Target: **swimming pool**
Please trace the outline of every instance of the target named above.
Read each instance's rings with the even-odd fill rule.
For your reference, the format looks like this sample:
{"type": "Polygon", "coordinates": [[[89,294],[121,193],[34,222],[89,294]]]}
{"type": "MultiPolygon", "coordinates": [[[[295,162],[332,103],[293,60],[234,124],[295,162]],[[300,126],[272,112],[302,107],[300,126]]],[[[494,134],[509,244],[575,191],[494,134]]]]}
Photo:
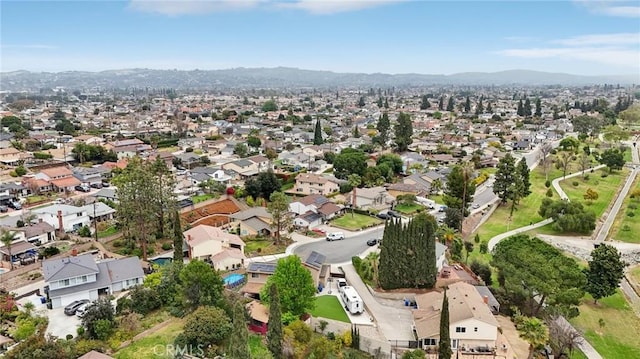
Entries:
{"type": "Polygon", "coordinates": [[[0,274],[2,274],[8,271],[4,268],[0,268],[0,274]]]}
{"type": "Polygon", "coordinates": [[[235,287],[243,283],[245,279],[244,275],[236,273],[232,273],[222,279],[224,280],[224,285],[228,287],[235,287]]]}

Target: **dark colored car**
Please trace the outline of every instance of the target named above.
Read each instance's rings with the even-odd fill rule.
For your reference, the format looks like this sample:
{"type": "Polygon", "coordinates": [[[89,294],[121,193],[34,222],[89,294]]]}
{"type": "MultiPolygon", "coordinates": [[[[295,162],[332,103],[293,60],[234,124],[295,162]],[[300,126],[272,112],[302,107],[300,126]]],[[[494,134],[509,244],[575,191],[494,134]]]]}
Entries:
{"type": "Polygon", "coordinates": [[[390,216],[396,218],[401,218],[401,216],[398,212],[391,210],[390,210],[386,213],[390,216]]]}
{"type": "Polygon", "coordinates": [[[5,205],[0,205],[0,212],[8,212],[8,207],[5,205]]]}
{"type": "Polygon", "coordinates": [[[75,314],[78,308],[84,304],[91,302],[87,299],[82,299],[84,300],[77,300],[71,303],[64,308],[64,313],[69,316],[71,316],[75,314]]]}
{"type": "Polygon", "coordinates": [[[90,187],[85,185],[79,185],[74,187],[76,191],[86,192],[90,192],[90,187]]]}
{"type": "Polygon", "coordinates": [[[20,202],[14,201],[10,201],[8,204],[8,206],[16,210],[18,210],[22,209],[22,206],[20,202]]]}
{"type": "Polygon", "coordinates": [[[385,220],[390,218],[390,217],[387,213],[381,212],[376,215],[376,216],[381,219],[385,220]]]}
{"type": "Polygon", "coordinates": [[[379,239],[375,238],[371,239],[370,239],[366,242],[368,246],[373,246],[379,243],[380,241],[379,239]]]}
{"type": "Polygon", "coordinates": [[[101,189],[103,187],[102,183],[94,183],[89,186],[96,189],[101,189]]]}

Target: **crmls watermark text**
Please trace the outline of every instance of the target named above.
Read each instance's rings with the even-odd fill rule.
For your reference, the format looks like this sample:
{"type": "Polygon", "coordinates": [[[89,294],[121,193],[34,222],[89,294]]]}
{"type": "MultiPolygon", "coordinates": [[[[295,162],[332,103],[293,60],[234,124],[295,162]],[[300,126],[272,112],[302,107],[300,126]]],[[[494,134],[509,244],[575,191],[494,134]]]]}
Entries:
{"type": "Polygon", "coordinates": [[[205,352],[205,347],[202,345],[175,345],[171,344],[163,345],[160,344],[153,347],[153,354],[159,357],[165,357],[170,358],[181,357],[185,355],[191,355],[200,357],[204,356],[205,352]]]}

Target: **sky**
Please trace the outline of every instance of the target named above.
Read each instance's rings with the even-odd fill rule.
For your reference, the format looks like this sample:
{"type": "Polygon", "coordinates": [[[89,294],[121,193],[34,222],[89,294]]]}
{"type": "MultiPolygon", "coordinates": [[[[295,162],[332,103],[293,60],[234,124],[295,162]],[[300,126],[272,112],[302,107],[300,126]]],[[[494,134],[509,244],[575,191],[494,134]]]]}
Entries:
{"type": "Polygon", "coordinates": [[[524,1],[518,0],[504,1],[302,0],[206,0],[52,1],[0,0],[0,71],[98,71],[131,68],[206,70],[246,67],[291,67],[339,72],[449,74],[463,72],[490,72],[520,69],[588,75],[640,74],[640,1],[524,1]]]}

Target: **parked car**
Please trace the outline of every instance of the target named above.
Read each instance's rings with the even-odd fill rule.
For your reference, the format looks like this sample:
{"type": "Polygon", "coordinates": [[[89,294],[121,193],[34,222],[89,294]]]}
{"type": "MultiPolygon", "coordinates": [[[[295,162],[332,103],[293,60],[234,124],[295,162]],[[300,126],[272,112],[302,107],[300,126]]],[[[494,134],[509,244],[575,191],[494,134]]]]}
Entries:
{"type": "Polygon", "coordinates": [[[58,204],[64,204],[65,202],[66,201],[62,198],[59,198],[55,200],[55,203],[58,204]]]}
{"type": "Polygon", "coordinates": [[[90,192],[90,187],[86,185],[77,185],[79,186],[75,186],[75,190],[83,192],[90,192]]]}
{"type": "Polygon", "coordinates": [[[373,239],[370,239],[366,242],[368,246],[374,246],[380,242],[380,239],[376,238],[371,238],[373,239]]]}
{"type": "Polygon", "coordinates": [[[376,215],[376,216],[381,219],[385,220],[391,218],[388,213],[384,212],[381,212],[376,215]]]}
{"type": "Polygon", "coordinates": [[[89,186],[96,189],[101,189],[103,187],[102,183],[94,183],[89,186]]]}
{"type": "Polygon", "coordinates": [[[102,187],[110,187],[110,183],[108,182],[102,182],[102,187]]]}
{"type": "Polygon", "coordinates": [[[91,304],[92,303],[84,303],[77,308],[75,314],[77,317],[82,318],[91,304]]]}
{"type": "Polygon", "coordinates": [[[10,201],[8,204],[9,207],[15,209],[15,210],[19,210],[22,209],[22,206],[20,202],[16,201],[10,201]]]}
{"type": "Polygon", "coordinates": [[[3,212],[8,212],[8,207],[5,205],[0,205],[0,212],[5,213],[3,212]]]}
{"type": "Polygon", "coordinates": [[[71,316],[75,314],[78,308],[84,304],[90,303],[91,302],[87,299],[83,299],[81,300],[77,300],[71,303],[64,308],[64,313],[69,316],[71,316]]]}
{"type": "Polygon", "coordinates": [[[341,292],[341,290],[342,288],[347,286],[347,283],[345,279],[341,278],[337,278],[336,281],[339,292],[341,292]]]}
{"type": "Polygon", "coordinates": [[[480,207],[481,206],[477,203],[474,203],[472,206],[473,209],[476,209],[480,207]]]}
{"type": "Polygon", "coordinates": [[[341,232],[335,232],[333,233],[328,233],[326,237],[326,241],[344,240],[345,238],[344,234],[341,232]]]}
{"type": "Polygon", "coordinates": [[[445,212],[445,211],[447,208],[447,206],[443,205],[441,206],[440,206],[438,211],[441,212],[445,212]]]}
{"type": "Polygon", "coordinates": [[[402,216],[398,212],[391,210],[390,210],[387,212],[388,216],[395,218],[401,218],[402,216]]]}

